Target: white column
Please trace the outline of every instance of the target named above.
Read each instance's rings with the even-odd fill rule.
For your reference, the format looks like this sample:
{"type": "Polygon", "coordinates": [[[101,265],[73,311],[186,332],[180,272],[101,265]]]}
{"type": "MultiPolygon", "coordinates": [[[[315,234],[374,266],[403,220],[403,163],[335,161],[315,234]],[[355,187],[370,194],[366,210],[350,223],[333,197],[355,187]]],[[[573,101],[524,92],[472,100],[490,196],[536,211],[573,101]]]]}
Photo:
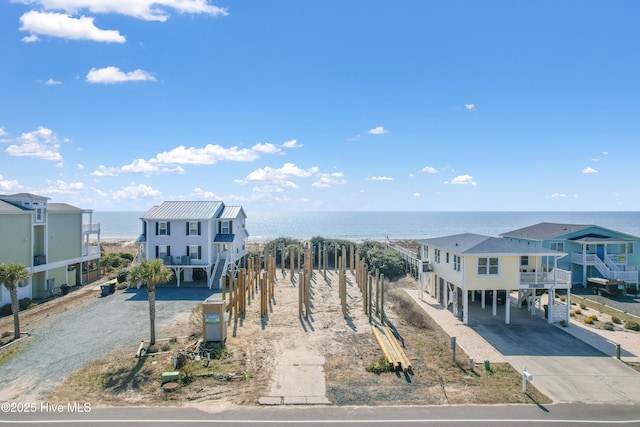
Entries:
{"type": "Polygon", "coordinates": [[[567,327],[570,323],[570,308],[571,304],[570,297],[570,289],[567,289],[566,300],[566,305],[565,320],[567,324],[567,327]]]}
{"type": "Polygon", "coordinates": [[[446,309],[448,306],[448,295],[449,291],[448,287],[448,283],[445,282],[443,292],[443,305],[446,309]]]}
{"type": "Polygon", "coordinates": [[[467,290],[463,290],[463,322],[465,325],[468,324],[468,292],[467,290]]]}
{"type": "Polygon", "coordinates": [[[437,275],[434,275],[435,291],[435,297],[438,302],[439,302],[440,298],[440,284],[439,279],[437,275]]]}
{"type": "Polygon", "coordinates": [[[510,312],[511,308],[510,299],[510,291],[506,291],[505,313],[505,324],[510,324],[510,312]]]}
{"type": "Polygon", "coordinates": [[[486,299],[485,290],[481,290],[481,308],[484,309],[486,308],[486,299]]]}
{"type": "Polygon", "coordinates": [[[471,293],[471,301],[474,302],[475,302],[475,293],[476,295],[475,291],[470,291],[471,293]]]}
{"type": "Polygon", "coordinates": [[[493,291],[492,311],[492,315],[495,316],[497,315],[497,291],[495,288],[493,291]]]}
{"type": "Polygon", "coordinates": [[[553,324],[553,305],[555,297],[555,289],[551,288],[548,293],[548,302],[547,306],[548,318],[547,320],[549,324],[553,324]]]}

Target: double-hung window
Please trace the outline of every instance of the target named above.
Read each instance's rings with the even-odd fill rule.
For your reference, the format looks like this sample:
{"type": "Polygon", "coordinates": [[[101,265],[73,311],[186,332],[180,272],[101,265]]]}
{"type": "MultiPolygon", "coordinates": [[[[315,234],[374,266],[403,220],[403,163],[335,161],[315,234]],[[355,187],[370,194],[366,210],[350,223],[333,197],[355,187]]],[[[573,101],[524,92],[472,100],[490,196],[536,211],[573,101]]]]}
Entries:
{"type": "Polygon", "coordinates": [[[550,245],[550,249],[561,252],[564,252],[564,242],[551,242],[550,245]]]}
{"type": "Polygon", "coordinates": [[[157,258],[162,259],[163,259],[168,256],[169,256],[168,246],[166,245],[158,245],[157,248],[157,258]]]}
{"type": "Polygon", "coordinates": [[[190,221],[188,224],[188,235],[191,236],[196,236],[200,234],[200,222],[190,221]]]}
{"type": "Polygon", "coordinates": [[[477,275],[498,275],[499,271],[499,257],[479,257],[478,262],[477,275]]]}
{"type": "Polygon", "coordinates": [[[230,222],[228,221],[221,221],[220,235],[221,234],[230,234],[230,222]]]}
{"type": "Polygon", "coordinates": [[[158,222],[158,235],[169,235],[168,230],[168,223],[165,221],[160,221],[162,222],[158,222]]]}
{"type": "Polygon", "coordinates": [[[523,268],[525,268],[529,266],[529,257],[527,256],[521,256],[520,259],[520,266],[523,268]]]}
{"type": "Polygon", "coordinates": [[[453,258],[453,265],[454,271],[458,271],[458,273],[461,269],[461,257],[457,255],[454,255],[453,258]]]}
{"type": "Polygon", "coordinates": [[[439,249],[435,249],[434,251],[434,255],[435,261],[436,263],[440,263],[440,251],[439,249]]]}
{"type": "Polygon", "coordinates": [[[200,260],[201,258],[201,246],[195,245],[191,245],[187,247],[188,251],[188,256],[189,256],[191,260],[200,260]]]}

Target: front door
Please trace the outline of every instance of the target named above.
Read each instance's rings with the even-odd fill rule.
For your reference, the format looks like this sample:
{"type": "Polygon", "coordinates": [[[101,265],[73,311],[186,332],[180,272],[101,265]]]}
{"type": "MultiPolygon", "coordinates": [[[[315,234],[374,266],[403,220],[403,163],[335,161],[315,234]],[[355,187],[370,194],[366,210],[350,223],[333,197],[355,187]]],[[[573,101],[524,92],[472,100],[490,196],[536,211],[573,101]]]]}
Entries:
{"type": "Polygon", "coordinates": [[[605,250],[605,249],[604,245],[597,245],[596,248],[596,253],[598,257],[602,260],[604,260],[605,250]]]}

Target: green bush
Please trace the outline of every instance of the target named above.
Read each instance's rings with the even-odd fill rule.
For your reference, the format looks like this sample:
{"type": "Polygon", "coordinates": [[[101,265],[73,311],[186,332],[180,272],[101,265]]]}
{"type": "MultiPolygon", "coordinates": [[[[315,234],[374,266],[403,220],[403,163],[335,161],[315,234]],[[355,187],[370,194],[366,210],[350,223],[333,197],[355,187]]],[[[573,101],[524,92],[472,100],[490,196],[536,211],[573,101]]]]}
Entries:
{"type": "Polygon", "coordinates": [[[628,321],[627,323],[626,321],[625,328],[627,329],[635,331],[640,331],[640,324],[634,321],[628,321]]]}
{"type": "Polygon", "coordinates": [[[593,318],[591,317],[587,317],[584,319],[584,323],[587,324],[593,324],[594,322],[593,318]]]}
{"type": "Polygon", "coordinates": [[[19,306],[21,311],[24,310],[25,310],[30,307],[34,304],[31,298],[26,297],[24,298],[19,300],[19,306]]]}
{"type": "Polygon", "coordinates": [[[611,318],[613,323],[616,324],[621,324],[621,319],[616,316],[612,316],[611,318]]]}
{"type": "Polygon", "coordinates": [[[378,374],[391,371],[390,366],[385,356],[381,357],[377,360],[369,365],[365,368],[366,371],[378,374]]]}
{"type": "Polygon", "coordinates": [[[119,270],[117,274],[117,282],[119,283],[123,283],[127,281],[128,273],[129,272],[127,268],[123,268],[119,270]]]}
{"type": "Polygon", "coordinates": [[[193,379],[193,374],[191,368],[188,366],[184,366],[181,371],[180,376],[180,378],[183,384],[187,384],[191,382],[193,379]]]}
{"type": "Polygon", "coordinates": [[[401,254],[396,250],[387,248],[385,244],[373,241],[366,241],[359,247],[360,251],[369,267],[369,272],[375,272],[376,269],[379,269],[380,273],[384,274],[385,278],[392,279],[400,276],[404,274],[404,265],[401,254]]]}
{"type": "Polygon", "coordinates": [[[605,330],[614,331],[615,329],[615,327],[613,323],[611,322],[606,322],[603,327],[605,330]]]}
{"type": "Polygon", "coordinates": [[[583,303],[581,303],[580,306],[582,310],[587,310],[587,306],[583,303]]]}

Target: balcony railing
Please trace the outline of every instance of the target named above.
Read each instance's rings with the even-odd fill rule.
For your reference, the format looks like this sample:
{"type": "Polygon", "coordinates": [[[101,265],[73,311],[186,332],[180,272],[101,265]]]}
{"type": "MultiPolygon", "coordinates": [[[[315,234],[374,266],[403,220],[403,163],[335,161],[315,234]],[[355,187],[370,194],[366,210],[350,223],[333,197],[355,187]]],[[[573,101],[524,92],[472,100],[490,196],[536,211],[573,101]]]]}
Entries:
{"type": "Polygon", "coordinates": [[[82,229],[83,233],[99,233],[100,231],[100,225],[99,223],[95,224],[91,223],[93,224],[84,224],[82,225],[82,229]]]}
{"type": "Polygon", "coordinates": [[[89,256],[100,255],[100,247],[96,245],[92,245],[87,247],[88,246],[83,247],[82,252],[82,256],[86,257],[89,256]]]}
{"type": "Polygon", "coordinates": [[[520,284],[528,285],[531,284],[555,284],[553,283],[562,284],[571,284],[571,272],[565,270],[557,269],[552,271],[532,272],[526,272],[520,273],[520,284]]]}

